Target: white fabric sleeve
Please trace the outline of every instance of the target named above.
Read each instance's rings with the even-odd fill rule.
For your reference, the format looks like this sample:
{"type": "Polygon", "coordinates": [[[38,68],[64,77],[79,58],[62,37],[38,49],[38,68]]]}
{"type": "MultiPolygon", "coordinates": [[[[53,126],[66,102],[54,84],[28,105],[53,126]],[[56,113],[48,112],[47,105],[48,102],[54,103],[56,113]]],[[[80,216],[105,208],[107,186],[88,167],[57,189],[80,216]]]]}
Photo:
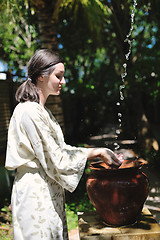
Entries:
{"type": "MultiPolygon", "coordinates": [[[[63,138],[59,141],[56,130],[48,123],[47,119],[44,118],[42,114],[38,112],[33,114],[29,114],[25,112],[22,116],[21,123],[21,128],[27,136],[34,151],[36,157],[40,162],[43,168],[48,176],[56,181],[64,188],[71,192],[73,192],[77,186],[84,171],[87,159],[88,149],[84,148],[73,147],[64,143],[63,138]]],[[[26,143],[20,143],[25,144],[26,143]]]]}

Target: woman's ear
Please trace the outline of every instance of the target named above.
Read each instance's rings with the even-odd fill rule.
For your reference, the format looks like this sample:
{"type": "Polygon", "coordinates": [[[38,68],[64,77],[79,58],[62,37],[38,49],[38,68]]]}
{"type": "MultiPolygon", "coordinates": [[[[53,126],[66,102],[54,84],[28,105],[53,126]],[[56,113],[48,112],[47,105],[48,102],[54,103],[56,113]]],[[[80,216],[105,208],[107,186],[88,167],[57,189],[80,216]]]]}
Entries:
{"type": "Polygon", "coordinates": [[[43,76],[39,76],[41,77],[38,77],[38,81],[43,82],[44,81],[44,77],[43,76]]]}

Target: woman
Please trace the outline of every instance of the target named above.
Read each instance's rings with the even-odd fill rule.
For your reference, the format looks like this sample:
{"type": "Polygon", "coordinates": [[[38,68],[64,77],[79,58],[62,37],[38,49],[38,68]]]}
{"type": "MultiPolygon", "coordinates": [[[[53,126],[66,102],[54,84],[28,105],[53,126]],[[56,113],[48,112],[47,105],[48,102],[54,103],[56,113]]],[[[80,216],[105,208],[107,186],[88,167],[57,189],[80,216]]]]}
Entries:
{"type": "Polygon", "coordinates": [[[19,103],[15,109],[11,119],[8,134],[8,138],[6,162],[6,168],[11,170],[16,169],[16,174],[13,186],[11,199],[13,220],[14,240],[49,240],[53,239],[64,240],[68,239],[66,219],[64,204],[64,189],[73,192],[77,186],[83,173],[87,159],[99,157],[108,164],[112,164],[119,165],[119,161],[111,150],[104,148],[93,148],[89,149],[73,147],[66,144],[60,127],[53,115],[44,107],[46,101],[49,95],[59,95],[63,84],[65,84],[64,73],[64,65],[60,56],[50,50],[42,49],[37,51],[30,60],[28,64],[28,80],[20,86],[16,93],[16,98],[19,103]]]}

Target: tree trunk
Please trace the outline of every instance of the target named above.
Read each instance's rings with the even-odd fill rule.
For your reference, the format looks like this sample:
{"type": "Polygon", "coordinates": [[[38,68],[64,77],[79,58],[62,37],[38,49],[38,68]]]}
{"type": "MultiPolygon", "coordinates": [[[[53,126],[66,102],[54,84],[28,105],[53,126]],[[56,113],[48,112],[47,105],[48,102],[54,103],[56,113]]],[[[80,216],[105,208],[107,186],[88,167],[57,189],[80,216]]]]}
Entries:
{"type": "MultiPolygon", "coordinates": [[[[30,0],[34,7],[37,14],[39,30],[39,34],[41,48],[46,48],[51,49],[55,51],[58,51],[57,39],[56,24],[57,26],[58,16],[59,6],[62,1],[62,0],[34,0],[30,0]]],[[[62,106],[62,101],[60,96],[50,96],[46,102],[46,106],[50,109],[61,126],[64,131],[64,120],[62,106]]]]}

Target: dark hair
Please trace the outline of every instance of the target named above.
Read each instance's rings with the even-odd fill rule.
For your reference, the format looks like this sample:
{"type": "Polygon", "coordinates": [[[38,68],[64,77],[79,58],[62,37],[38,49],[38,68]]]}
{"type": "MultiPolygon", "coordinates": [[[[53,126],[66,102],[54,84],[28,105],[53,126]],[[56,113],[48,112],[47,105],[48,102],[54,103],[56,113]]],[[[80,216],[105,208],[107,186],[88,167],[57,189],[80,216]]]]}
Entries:
{"type": "Polygon", "coordinates": [[[49,76],[51,72],[55,69],[55,65],[58,63],[63,62],[63,60],[58,54],[58,53],[51,51],[53,50],[47,49],[39,49],[41,50],[37,50],[33,56],[31,58],[28,63],[27,68],[28,77],[26,81],[17,89],[16,94],[16,100],[19,102],[31,101],[40,103],[39,102],[39,95],[37,85],[36,87],[38,77],[43,76],[49,76]]]}

